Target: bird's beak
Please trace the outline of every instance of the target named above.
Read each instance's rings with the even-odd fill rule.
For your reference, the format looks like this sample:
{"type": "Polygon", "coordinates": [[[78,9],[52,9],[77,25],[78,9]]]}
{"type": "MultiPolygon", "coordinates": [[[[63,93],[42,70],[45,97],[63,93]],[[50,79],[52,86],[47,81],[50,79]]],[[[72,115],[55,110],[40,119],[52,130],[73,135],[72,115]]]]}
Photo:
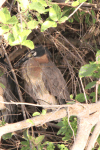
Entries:
{"type": "Polygon", "coordinates": [[[14,68],[16,68],[27,60],[32,56],[30,52],[28,52],[25,56],[18,61],[16,63],[14,66],[14,68]]]}

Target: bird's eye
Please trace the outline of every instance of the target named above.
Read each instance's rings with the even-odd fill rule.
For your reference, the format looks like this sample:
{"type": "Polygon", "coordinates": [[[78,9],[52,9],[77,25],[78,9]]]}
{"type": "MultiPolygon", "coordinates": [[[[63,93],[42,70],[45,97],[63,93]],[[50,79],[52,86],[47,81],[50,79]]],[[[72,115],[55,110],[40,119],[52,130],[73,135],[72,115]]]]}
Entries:
{"type": "Polygon", "coordinates": [[[34,57],[37,56],[37,52],[33,52],[35,53],[32,53],[34,57]]]}

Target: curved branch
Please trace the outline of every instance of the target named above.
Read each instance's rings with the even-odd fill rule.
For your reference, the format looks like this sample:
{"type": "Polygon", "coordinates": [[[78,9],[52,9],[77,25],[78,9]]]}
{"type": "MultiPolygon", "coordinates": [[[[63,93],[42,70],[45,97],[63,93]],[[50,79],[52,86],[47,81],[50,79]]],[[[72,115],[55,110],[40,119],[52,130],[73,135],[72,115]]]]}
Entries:
{"type": "MultiPolygon", "coordinates": [[[[87,114],[87,117],[82,117],[78,118],[78,126],[77,135],[71,150],[84,150],[85,146],[86,146],[89,135],[93,126],[98,122],[99,118],[100,112],[98,112],[94,113],[95,114],[88,116],[87,114]]],[[[88,150],[90,150],[89,148],[88,150]]]]}
{"type": "Polygon", "coordinates": [[[91,150],[93,148],[96,141],[100,133],[100,120],[96,125],[95,127],[92,135],[88,145],[87,150],[91,150]]]}

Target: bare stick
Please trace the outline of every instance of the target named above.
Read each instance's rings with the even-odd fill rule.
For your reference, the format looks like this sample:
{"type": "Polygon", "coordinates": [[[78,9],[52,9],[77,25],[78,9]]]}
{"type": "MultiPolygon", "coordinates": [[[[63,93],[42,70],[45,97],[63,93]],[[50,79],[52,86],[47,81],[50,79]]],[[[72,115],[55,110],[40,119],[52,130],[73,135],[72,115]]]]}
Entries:
{"type": "MultiPolygon", "coordinates": [[[[19,86],[16,75],[15,76],[14,70],[8,56],[6,51],[3,45],[3,43],[1,46],[3,51],[4,51],[6,58],[8,62],[8,63],[13,75],[17,88],[19,97],[21,102],[24,102],[22,96],[21,90],[20,90],[19,86]]],[[[25,106],[23,105],[21,105],[24,119],[26,119],[25,110],[25,106]]]]}

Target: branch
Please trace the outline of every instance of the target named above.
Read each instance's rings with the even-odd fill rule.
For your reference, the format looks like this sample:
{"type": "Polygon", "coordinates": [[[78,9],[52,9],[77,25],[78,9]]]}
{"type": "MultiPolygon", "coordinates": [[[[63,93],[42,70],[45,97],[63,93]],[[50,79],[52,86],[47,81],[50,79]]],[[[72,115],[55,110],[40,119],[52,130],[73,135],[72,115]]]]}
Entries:
{"type": "MultiPolygon", "coordinates": [[[[89,135],[93,126],[97,124],[97,128],[94,130],[93,136],[90,141],[88,146],[88,150],[90,150],[89,148],[93,146],[97,138],[98,134],[97,133],[98,132],[99,128],[98,126],[99,126],[98,122],[100,121],[100,102],[96,103],[90,104],[82,104],[78,103],[71,105],[65,105],[61,106],[53,105],[58,108],[54,111],[46,114],[31,118],[29,119],[34,123],[32,123],[27,120],[26,120],[19,122],[11,124],[8,124],[0,128],[0,139],[2,135],[7,133],[16,131],[31,127],[32,126],[39,126],[47,122],[60,119],[66,116],[67,114],[67,109],[68,111],[69,117],[75,115],[73,116],[77,116],[78,120],[78,124],[77,135],[71,150],[84,150],[85,146],[86,146],[89,135]],[[61,107],[66,107],[61,109],[60,109],[61,107]],[[93,142],[91,145],[91,141],[93,142]],[[96,130],[97,130],[96,133],[95,131],[96,130]],[[68,110],[67,108],[68,106],[68,110]],[[95,136],[96,134],[97,136],[95,136]]],[[[53,107],[48,105],[44,107],[53,107]]],[[[23,104],[27,104],[29,103],[25,103],[23,104]]],[[[11,103],[14,104],[16,103],[11,103]]]]}
{"type": "Polygon", "coordinates": [[[7,0],[0,0],[0,9],[2,6],[6,1],[7,0]]]}
{"type": "MultiPolygon", "coordinates": [[[[20,101],[23,102],[25,102],[23,100],[21,91],[18,83],[17,78],[15,74],[14,70],[10,61],[6,51],[2,43],[1,47],[5,55],[7,60],[12,73],[15,81],[18,93],[20,101]]],[[[22,111],[24,119],[26,119],[25,110],[25,106],[23,105],[21,105],[22,109],[22,111]]]]}
{"type": "Polygon", "coordinates": [[[39,126],[47,122],[54,120],[58,120],[60,117],[60,119],[66,116],[67,114],[66,109],[60,109],[59,111],[51,112],[44,115],[42,115],[35,117],[29,119],[30,120],[34,123],[33,124],[28,121],[28,118],[27,120],[21,121],[16,123],[10,124],[8,124],[2,127],[0,127],[0,139],[1,137],[1,136],[7,133],[16,131],[21,130],[26,128],[30,128],[32,126],[39,126]]]}
{"type": "MultiPolygon", "coordinates": [[[[98,123],[99,119],[100,112],[97,112],[89,116],[87,114],[87,117],[82,117],[82,116],[79,118],[78,119],[79,123],[78,121],[78,126],[77,135],[71,150],[84,150],[85,146],[86,146],[89,135],[93,126],[98,123]]],[[[90,150],[92,149],[87,149],[90,150]]]]}
{"type": "Polygon", "coordinates": [[[100,120],[96,125],[90,140],[88,145],[87,150],[91,150],[93,148],[96,141],[100,133],[100,120]]]}

